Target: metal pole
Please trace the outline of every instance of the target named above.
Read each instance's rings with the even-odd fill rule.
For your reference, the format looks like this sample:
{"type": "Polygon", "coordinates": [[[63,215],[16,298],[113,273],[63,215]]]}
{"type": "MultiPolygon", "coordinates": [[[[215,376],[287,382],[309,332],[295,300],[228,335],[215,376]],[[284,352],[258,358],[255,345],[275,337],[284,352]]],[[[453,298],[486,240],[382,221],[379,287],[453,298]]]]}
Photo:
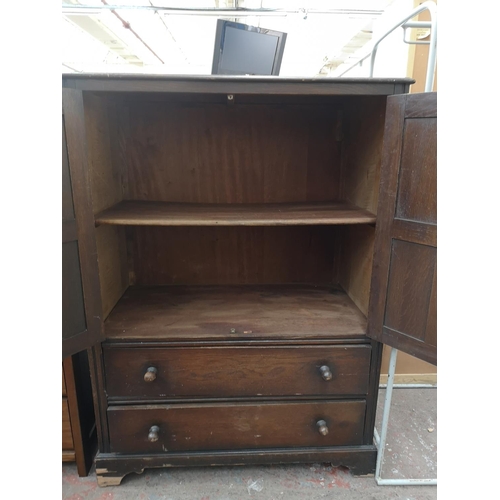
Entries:
{"type": "Polygon", "coordinates": [[[392,348],[390,356],[388,374],[388,380],[386,393],[383,412],[382,423],[376,466],[375,478],[378,484],[381,478],[380,475],[386,443],[387,433],[391,403],[392,398],[393,386],[398,350],[392,348]]]}
{"type": "MultiPolygon", "coordinates": [[[[406,384],[402,383],[400,384],[395,384],[394,383],[393,388],[436,388],[437,384],[416,383],[413,384],[411,383],[406,384]]],[[[379,388],[386,388],[388,384],[381,384],[380,383],[379,388]]]]}
{"type": "MultiPolygon", "coordinates": [[[[375,479],[378,486],[390,485],[394,486],[401,485],[437,485],[437,479],[383,479],[381,476],[381,470],[383,463],[383,459],[386,443],[389,418],[393,390],[395,386],[394,381],[398,350],[393,348],[391,350],[389,364],[387,390],[384,403],[381,432],[379,436],[376,427],[374,430],[374,440],[378,448],[377,461],[376,466],[375,479]]],[[[412,386],[420,386],[420,384],[415,384],[412,386]]],[[[421,385],[425,387],[429,386],[425,384],[421,385]]]]}
{"type": "Polygon", "coordinates": [[[436,57],[437,39],[437,19],[436,4],[432,1],[426,1],[416,8],[410,14],[386,31],[375,43],[371,51],[370,68],[370,77],[373,77],[374,64],[378,46],[382,40],[383,40],[398,27],[405,24],[411,19],[423,11],[428,10],[431,16],[431,36],[427,69],[425,88],[425,92],[428,92],[432,90],[434,79],[434,73],[436,57]]]}
{"type": "Polygon", "coordinates": [[[370,77],[373,77],[373,69],[376,52],[379,43],[394,30],[400,26],[404,28],[417,27],[431,27],[431,39],[428,43],[430,47],[425,87],[427,91],[431,91],[433,84],[435,62],[437,43],[437,11],[435,3],[430,0],[422,4],[403,20],[395,25],[376,41],[372,50],[339,74],[336,76],[341,77],[350,71],[359,64],[360,65],[365,60],[371,57],[370,72],[370,77]],[[428,10],[431,14],[431,22],[423,21],[409,21],[413,17],[424,10],[428,10]]]}

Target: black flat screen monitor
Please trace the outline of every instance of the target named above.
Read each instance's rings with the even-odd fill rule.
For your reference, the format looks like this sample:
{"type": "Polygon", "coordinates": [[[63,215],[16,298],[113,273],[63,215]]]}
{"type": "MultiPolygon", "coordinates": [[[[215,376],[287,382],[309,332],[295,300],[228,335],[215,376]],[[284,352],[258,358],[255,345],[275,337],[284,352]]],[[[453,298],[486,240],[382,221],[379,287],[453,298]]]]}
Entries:
{"type": "Polygon", "coordinates": [[[286,39],[286,33],[219,19],[217,23],[212,70],[212,74],[227,75],[279,75],[286,39]]]}

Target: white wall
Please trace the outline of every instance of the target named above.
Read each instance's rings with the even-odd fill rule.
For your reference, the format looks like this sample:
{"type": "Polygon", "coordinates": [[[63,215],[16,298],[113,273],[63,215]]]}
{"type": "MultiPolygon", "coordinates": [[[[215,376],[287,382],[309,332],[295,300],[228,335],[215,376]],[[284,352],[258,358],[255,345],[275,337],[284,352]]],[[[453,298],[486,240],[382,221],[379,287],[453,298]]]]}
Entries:
{"type": "MultiPolygon", "coordinates": [[[[407,68],[409,49],[409,45],[403,42],[403,28],[400,27],[395,30],[380,43],[375,61],[374,72],[374,77],[405,77],[407,72],[407,68]]],[[[383,17],[374,24],[373,37],[374,41],[413,10],[413,0],[396,0],[387,10],[383,17]]],[[[369,67],[369,63],[367,63],[367,71],[369,67]]]]}
{"type": "MultiPolygon", "coordinates": [[[[407,69],[409,50],[409,45],[403,42],[403,28],[397,28],[381,42],[378,48],[374,68],[374,77],[406,77],[407,69]]],[[[373,25],[373,34],[371,43],[362,49],[362,53],[369,51],[374,42],[395,24],[407,15],[413,10],[413,0],[396,0],[387,9],[385,13],[373,25]]],[[[362,66],[358,65],[343,76],[347,77],[369,77],[370,58],[363,60],[362,66]]]]}

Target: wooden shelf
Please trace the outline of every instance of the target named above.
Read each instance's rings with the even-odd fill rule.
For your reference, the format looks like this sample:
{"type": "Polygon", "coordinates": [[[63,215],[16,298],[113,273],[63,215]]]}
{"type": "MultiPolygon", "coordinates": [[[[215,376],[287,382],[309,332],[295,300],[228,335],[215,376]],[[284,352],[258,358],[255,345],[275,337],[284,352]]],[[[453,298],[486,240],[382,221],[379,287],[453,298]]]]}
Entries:
{"type": "Polygon", "coordinates": [[[300,285],[260,285],[174,286],[129,287],[105,322],[105,334],[107,339],[164,340],[253,339],[356,338],[365,337],[367,320],[343,290],[330,286],[300,285]]]}
{"type": "Polygon", "coordinates": [[[98,214],[95,219],[96,226],[104,224],[113,225],[168,226],[260,226],[366,224],[376,223],[376,216],[368,211],[344,202],[281,203],[265,204],[201,204],[140,201],[124,201],[98,214]]]}

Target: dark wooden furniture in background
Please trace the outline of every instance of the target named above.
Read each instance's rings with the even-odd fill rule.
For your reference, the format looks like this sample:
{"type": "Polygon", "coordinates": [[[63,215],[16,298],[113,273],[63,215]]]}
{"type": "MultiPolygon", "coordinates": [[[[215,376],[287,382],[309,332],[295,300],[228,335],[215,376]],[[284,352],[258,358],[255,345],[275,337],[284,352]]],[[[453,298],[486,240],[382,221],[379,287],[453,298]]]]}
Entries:
{"type": "MultiPolygon", "coordinates": [[[[93,346],[89,351],[99,443],[95,471],[100,485],[119,484],[124,475],[149,467],[325,461],[350,467],[355,474],[373,474],[377,452],[373,438],[382,346],[367,330],[368,305],[378,318],[388,296],[389,317],[383,327],[400,336],[411,331],[413,317],[405,302],[416,295],[405,264],[413,255],[430,269],[427,251],[414,248],[403,254],[398,248],[416,240],[425,231],[406,221],[388,221],[397,186],[384,183],[379,200],[379,178],[392,178],[396,163],[384,150],[384,132],[397,135],[386,110],[389,95],[407,93],[411,79],[297,79],[226,77],[179,77],[67,75],[62,78],[65,137],[77,224],[71,240],[79,243],[83,287],[76,287],[92,327],[76,329],[87,342],[62,341],[68,351],[93,346]],[[392,264],[386,262],[392,245],[392,264]]],[[[404,219],[427,205],[426,192],[412,192],[414,170],[403,167],[399,192],[404,219]]],[[[404,139],[403,158],[416,135],[433,127],[413,127],[411,139],[404,139]]],[[[432,307],[428,307],[427,333],[432,331],[432,307]]],[[[432,335],[415,334],[415,342],[425,343],[432,335]]],[[[377,339],[378,322],[368,318],[377,339]]],[[[420,108],[417,101],[406,109],[420,108]]]]}
{"type": "Polygon", "coordinates": [[[97,438],[89,368],[86,350],[62,360],[62,462],[76,462],[78,474],[82,477],[88,475],[97,449],[97,438]]]}

